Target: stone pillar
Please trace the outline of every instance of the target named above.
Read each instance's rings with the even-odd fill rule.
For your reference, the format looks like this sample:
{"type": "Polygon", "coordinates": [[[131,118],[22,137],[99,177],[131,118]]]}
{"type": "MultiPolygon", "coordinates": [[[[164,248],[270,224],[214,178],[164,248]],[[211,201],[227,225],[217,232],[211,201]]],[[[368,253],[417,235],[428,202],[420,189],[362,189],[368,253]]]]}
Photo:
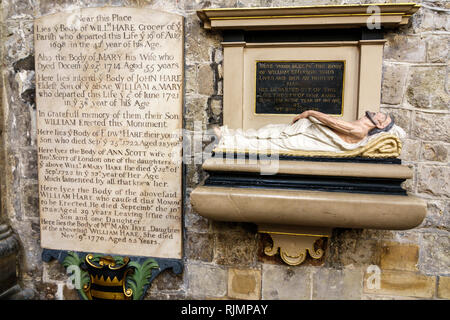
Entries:
{"type": "MultiPolygon", "coordinates": [[[[18,239],[14,234],[6,219],[6,213],[2,201],[0,204],[0,300],[7,299],[29,299],[34,295],[30,289],[23,290],[18,282],[17,272],[18,268],[17,268],[19,249],[20,248],[18,239]]],[[[3,126],[4,122],[3,111],[4,102],[3,67],[3,47],[0,47],[0,135],[0,148],[1,152],[0,161],[0,195],[3,196],[2,190],[4,178],[4,159],[3,126]]],[[[0,39],[3,44],[3,32],[4,28],[3,19],[3,4],[0,0],[0,39]]]]}
{"type": "Polygon", "coordinates": [[[19,242],[10,227],[2,216],[4,212],[0,212],[0,300],[12,299],[15,300],[30,299],[34,296],[34,292],[30,289],[23,290],[18,281],[17,274],[17,266],[19,250],[19,242]]]}
{"type": "Polygon", "coordinates": [[[16,293],[20,292],[20,287],[18,287],[16,273],[17,255],[19,247],[18,242],[9,226],[5,222],[0,225],[0,299],[5,299],[10,298],[16,293]]]}
{"type": "MultiPolygon", "coordinates": [[[[4,207],[0,204],[0,299],[4,299],[13,298],[15,294],[19,293],[22,289],[18,286],[17,275],[17,257],[19,250],[19,243],[6,220],[4,207]]],[[[3,94],[4,90],[2,77],[0,77],[0,106],[3,107],[3,94]]],[[[4,179],[3,169],[4,163],[2,155],[0,162],[0,182],[4,179]]],[[[0,120],[3,120],[3,112],[3,108],[0,108],[0,120]]],[[[1,137],[0,144],[1,150],[3,150],[3,134],[1,137]]],[[[0,132],[3,132],[3,121],[0,121],[0,132]]],[[[0,194],[2,194],[1,189],[3,184],[0,184],[0,194]]]]}

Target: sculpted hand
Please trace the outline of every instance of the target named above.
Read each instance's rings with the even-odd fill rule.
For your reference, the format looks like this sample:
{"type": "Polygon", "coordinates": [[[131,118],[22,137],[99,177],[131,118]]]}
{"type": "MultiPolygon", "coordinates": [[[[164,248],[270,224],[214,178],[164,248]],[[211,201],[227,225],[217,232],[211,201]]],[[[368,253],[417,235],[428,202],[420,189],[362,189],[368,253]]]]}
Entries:
{"type": "Polygon", "coordinates": [[[308,117],[312,114],[310,114],[310,110],[308,110],[298,115],[293,119],[292,124],[301,119],[303,119],[308,117]]]}

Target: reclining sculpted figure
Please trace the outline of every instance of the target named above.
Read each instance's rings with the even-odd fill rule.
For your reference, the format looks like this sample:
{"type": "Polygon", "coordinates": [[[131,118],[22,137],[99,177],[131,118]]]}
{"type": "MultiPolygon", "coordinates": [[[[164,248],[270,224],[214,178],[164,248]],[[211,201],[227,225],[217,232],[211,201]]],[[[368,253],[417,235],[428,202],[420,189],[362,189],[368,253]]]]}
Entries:
{"type": "Polygon", "coordinates": [[[366,112],[365,116],[355,121],[350,122],[313,110],[308,110],[295,117],[291,124],[269,124],[257,130],[252,129],[244,131],[240,129],[232,130],[225,126],[213,128],[220,140],[216,148],[223,149],[262,151],[266,150],[277,151],[294,151],[298,150],[309,151],[322,151],[338,153],[356,149],[367,144],[384,133],[388,133],[402,139],[405,135],[403,129],[394,124],[393,118],[387,114],[380,112],[366,112]]]}

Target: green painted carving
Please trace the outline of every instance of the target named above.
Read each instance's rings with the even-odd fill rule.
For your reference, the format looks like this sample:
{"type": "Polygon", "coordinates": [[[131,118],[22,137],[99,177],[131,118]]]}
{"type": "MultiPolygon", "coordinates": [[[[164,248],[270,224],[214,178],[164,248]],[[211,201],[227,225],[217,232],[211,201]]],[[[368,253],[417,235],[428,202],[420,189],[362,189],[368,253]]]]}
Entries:
{"type": "MultiPolygon", "coordinates": [[[[94,263],[103,266],[107,263],[113,263],[117,270],[118,269],[125,267],[127,268],[125,280],[126,289],[132,289],[125,292],[130,292],[133,300],[137,300],[142,299],[149,284],[150,284],[152,276],[152,269],[160,269],[160,268],[156,260],[151,258],[147,259],[141,264],[137,261],[133,261],[129,262],[129,258],[124,258],[119,256],[109,257],[99,254],[89,254],[89,262],[90,264],[94,263]]],[[[86,266],[85,262],[87,254],[80,257],[76,252],[68,252],[62,263],[66,269],[72,266],[74,266],[78,268],[80,272],[80,286],[77,290],[84,301],[93,299],[90,293],[91,277],[88,271],[84,270],[86,266]]],[[[102,269],[102,267],[97,267],[98,269],[102,269]]]]}
{"type": "Polygon", "coordinates": [[[144,287],[148,286],[150,282],[152,275],[152,269],[159,269],[158,263],[153,259],[146,259],[142,264],[142,265],[135,261],[130,262],[129,266],[134,268],[134,272],[127,275],[127,281],[126,283],[128,288],[132,289],[133,295],[133,300],[137,300],[141,299],[145,292],[144,287]]]}
{"type": "Polygon", "coordinates": [[[89,287],[90,281],[90,277],[87,271],[83,270],[81,266],[84,262],[84,258],[80,259],[77,253],[72,252],[68,252],[68,253],[62,264],[66,269],[71,266],[75,266],[79,268],[80,272],[80,287],[76,289],[84,300],[88,300],[88,298],[83,288],[85,288],[89,287]]]}

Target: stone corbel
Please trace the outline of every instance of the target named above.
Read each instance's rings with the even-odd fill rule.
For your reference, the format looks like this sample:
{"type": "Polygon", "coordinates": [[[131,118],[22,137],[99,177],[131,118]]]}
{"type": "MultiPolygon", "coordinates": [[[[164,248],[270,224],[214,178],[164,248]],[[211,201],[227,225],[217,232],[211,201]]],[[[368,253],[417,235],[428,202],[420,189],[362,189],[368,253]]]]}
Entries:
{"type": "Polygon", "coordinates": [[[320,248],[315,248],[316,241],[323,237],[327,238],[331,236],[331,229],[323,228],[294,228],[287,226],[265,225],[258,225],[258,232],[267,234],[272,238],[273,244],[272,246],[266,246],[264,249],[264,253],[269,256],[274,256],[279,252],[281,258],[286,264],[294,266],[303,263],[309,252],[309,256],[315,259],[319,259],[324,255],[324,250],[320,248]]]}

